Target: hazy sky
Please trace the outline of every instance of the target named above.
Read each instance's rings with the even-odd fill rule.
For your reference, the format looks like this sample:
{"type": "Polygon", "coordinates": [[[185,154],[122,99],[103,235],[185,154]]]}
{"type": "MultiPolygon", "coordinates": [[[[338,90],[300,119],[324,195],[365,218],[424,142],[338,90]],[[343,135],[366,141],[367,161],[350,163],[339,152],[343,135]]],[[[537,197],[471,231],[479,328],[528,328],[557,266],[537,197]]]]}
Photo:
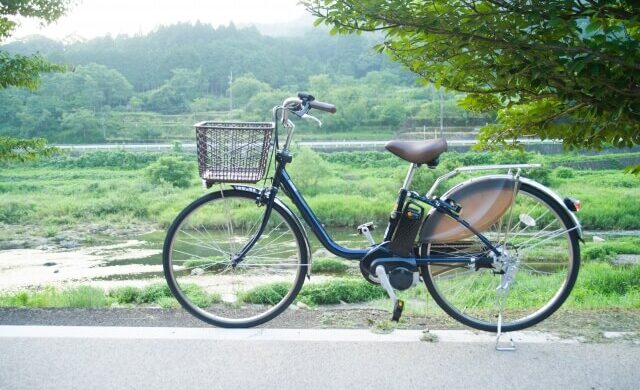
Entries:
{"type": "Polygon", "coordinates": [[[78,35],[85,38],[107,35],[146,33],[158,26],[187,21],[199,21],[215,25],[225,25],[232,21],[237,24],[267,24],[289,22],[304,16],[306,12],[303,7],[297,4],[298,0],[145,0],[80,0],[79,4],[72,8],[68,14],[49,26],[42,27],[36,22],[23,20],[20,27],[13,34],[14,39],[33,34],[39,34],[60,40],[71,35],[78,35]]]}

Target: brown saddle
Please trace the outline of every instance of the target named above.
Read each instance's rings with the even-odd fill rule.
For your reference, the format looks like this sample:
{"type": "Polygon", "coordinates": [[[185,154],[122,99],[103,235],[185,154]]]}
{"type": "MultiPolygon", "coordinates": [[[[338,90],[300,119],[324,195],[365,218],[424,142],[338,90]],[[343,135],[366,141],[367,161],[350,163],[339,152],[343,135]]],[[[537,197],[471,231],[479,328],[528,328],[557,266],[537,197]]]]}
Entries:
{"type": "Polygon", "coordinates": [[[436,140],[418,141],[403,141],[395,140],[388,142],[385,146],[386,149],[397,156],[409,162],[417,164],[422,164],[435,165],[438,158],[441,154],[447,150],[447,142],[443,139],[434,139],[436,140]]]}

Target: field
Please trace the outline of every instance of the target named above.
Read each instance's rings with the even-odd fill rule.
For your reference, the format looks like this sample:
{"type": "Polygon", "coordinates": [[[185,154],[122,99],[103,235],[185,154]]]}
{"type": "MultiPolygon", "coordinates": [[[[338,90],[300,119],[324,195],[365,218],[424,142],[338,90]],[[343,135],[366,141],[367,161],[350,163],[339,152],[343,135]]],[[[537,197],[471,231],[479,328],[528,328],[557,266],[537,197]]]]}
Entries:
{"type": "MultiPolygon", "coordinates": [[[[0,175],[0,257],[9,263],[29,248],[44,259],[51,254],[74,256],[81,252],[88,257],[87,266],[114,269],[118,266],[139,266],[133,275],[86,277],[73,281],[61,279],[50,283],[27,283],[22,287],[6,289],[0,295],[0,306],[49,307],[103,307],[141,305],[177,306],[161,278],[159,248],[164,232],[180,210],[206,192],[199,182],[194,156],[181,153],[178,147],[172,154],[110,152],[91,153],[73,157],[65,155],[35,162],[3,166],[0,175]],[[137,239],[140,253],[120,256],[120,262],[94,256],[103,247],[137,239]]],[[[582,201],[579,217],[587,234],[587,243],[582,246],[583,267],[576,287],[566,307],[581,309],[640,309],[640,265],[619,266],[612,264],[618,255],[637,256],[640,252],[640,243],[633,232],[640,230],[640,178],[617,170],[588,170],[565,167],[562,162],[575,166],[576,161],[601,160],[600,156],[586,157],[501,153],[447,153],[437,170],[422,168],[415,178],[413,189],[425,193],[433,180],[455,166],[512,162],[543,162],[545,167],[524,174],[544,183],[563,196],[572,196],[582,201]],[[594,235],[606,237],[605,242],[591,242],[594,235]]],[[[360,152],[322,154],[305,149],[295,151],[290,173],[318,216],[342,243],[361,244],[363,239],[353,235],[356,225],[369,221],[384,226],[407,168],[405,163],[388,153],[360,152]]],[[[312,306],[330,304],[368,302],[376,308],[388,305],[383,291],[359,279],[357,267],[328,256],[317,242],[312,242],[315,280],[306,285],[298,300],[312,306]]],[[[426,290],[422,288],[405,293],[415,313],[425,311],[426,290]]],[[[248,302],[260,303],[260,291],[249,291],[243,298],[248,302]]],[[[468,177],[460,175],[443,184],[442,191],[468,177]]],[[[383,229],[378,229],[373,236],[379,241],[383,229]]],[[[204,302],[215,302],[215,297],[207,297],[204,302]]],[[[64,272],[64,260],[57,265],[64,272]]],[[[43,268],[34,260],[32,266],[43,268]]]]}

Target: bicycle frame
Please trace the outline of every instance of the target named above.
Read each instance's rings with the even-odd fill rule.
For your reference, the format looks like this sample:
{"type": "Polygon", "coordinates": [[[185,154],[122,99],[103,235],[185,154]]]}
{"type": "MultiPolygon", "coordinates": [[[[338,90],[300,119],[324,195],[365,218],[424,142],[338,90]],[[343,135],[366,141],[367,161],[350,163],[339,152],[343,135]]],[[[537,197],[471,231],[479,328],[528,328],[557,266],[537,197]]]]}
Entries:
{"type": "MultiPolygon", "coordinates": [[[[299,102],[294,97],[286,100],[283,106],[278,106],[273,108],[274,120],[277,126],[277,111],[282,108],[283,116],[282,123],[289,124],[289,130],[284,147],[275,154],[276,165],[271,188],[264,188],[259,194],[257,202],[266,208],[261,225],[253,237],[233,259],[232,263],[235,267],[250,250],[264,232],[274,204],[278,190],[282,189],[291,200],[324,248],[336,256],[346,259],[359,261],[369,253],[390,241],[397,223],[397,219],[389,221],[383,243],[366,249],[354,249],[341,246],[333,240],[295,185],[285,168],[292,160],[289,148],[295,126],[286,116],[288,101],[299,102]]],[[[490,267],[502,254],[486,237],[479,232],[469,223],[458,215],[458,210],[447,202],[432,196],[435,189],[443,180],[465,170],[479,170],[483,167],[466,167],[455,170],[444,176],[437,179],[427,194],[423,196],[409,190],[417,165],[412,163],[397,199],[395,212],[401,214],[407,198],[419,201],[448,216],[466,228],[482,242],[493,255],[480,257],[465,256],[457,257],[403,257],[392,255],[380,259],[376,262],[389,263],[400,261],[408,262],[416,267],[435,263],[442,264],[459,264],[463,266],[490,267]]],[[[540,166],[535,164],[515,164],[507,165],[488,166],[487,169],[518,169],[517,178],[521,168],[540,166]]],[[[307,108],[300,116],[309,112],[307,108]]]]}
{"type": "MultiPolygon", "coordinates": [[[[235,257],[233,262],[237,265],[256,242],[266,227],[278,190],[281,189],[291,200],[324,248],[336,256],[350,260],[360,260],[372,250],[378,247],[362,249],[355,249],[343,247],[333,240],[304,198],[285,169],[286,164],[292,161],[292,157],[286,149],[275,154],[277,163],[273,180],[272,187],[263,189],[259,194],[258,202],[265,206],[265,212],[261,226],[250,241],[235,257]]],[[[414,199],[425,203],[439,211],[449,216],[467,228],[483,242],[496,256],[500,256],[500,252],[488,239],[478,232],[466,221],[460,218],[455,211],[446,203],[438,199],[421,196],[408,190],[416,166],[412,166],[398,197],[397,204],[397,211],[401,211],[407,198],[414,199]]],[[[401,257],[393,256],[382,260],[392,262],[400,260],[415,264],[415,266],[423,266],[429,263],[471,265],[490,267],[495,260],[491,257],[478,258],[469,256],[453,257],[401,257]]],[[[388,242],[395,226],[389,225],[384,241],[388,242]]],[[[244,186],[234,186],[240,188],[244,186]]]]}

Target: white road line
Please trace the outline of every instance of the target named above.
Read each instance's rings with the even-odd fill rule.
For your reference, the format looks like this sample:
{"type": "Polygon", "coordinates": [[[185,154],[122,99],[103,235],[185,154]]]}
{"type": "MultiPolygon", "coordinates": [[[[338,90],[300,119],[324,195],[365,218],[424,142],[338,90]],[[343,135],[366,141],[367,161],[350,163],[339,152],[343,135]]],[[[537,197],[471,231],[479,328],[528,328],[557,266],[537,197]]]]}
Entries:
{"type": "MultiPolygon", "coordinates": [[[[146,327],[95,327],[73,326],[0,326],[0,338],[74,338],[111,339],[171,339],[184,340],[189,339],[237,341],[296,341],[319,342],[420,342],[424,334],[422,330],[396,330],[387,334],[375,333],[369,330],[355,329],[241,329],[195,328],[146,327]]],[[[495,342],[495,334],[465,330],[430,330],[431,334],[436,336],[437,342],[485,343],[495,342]]],[[[533,331],[509,333],[517,343],[578,343],[577,339],[563,339],[553,334],[533,331]]]]}

